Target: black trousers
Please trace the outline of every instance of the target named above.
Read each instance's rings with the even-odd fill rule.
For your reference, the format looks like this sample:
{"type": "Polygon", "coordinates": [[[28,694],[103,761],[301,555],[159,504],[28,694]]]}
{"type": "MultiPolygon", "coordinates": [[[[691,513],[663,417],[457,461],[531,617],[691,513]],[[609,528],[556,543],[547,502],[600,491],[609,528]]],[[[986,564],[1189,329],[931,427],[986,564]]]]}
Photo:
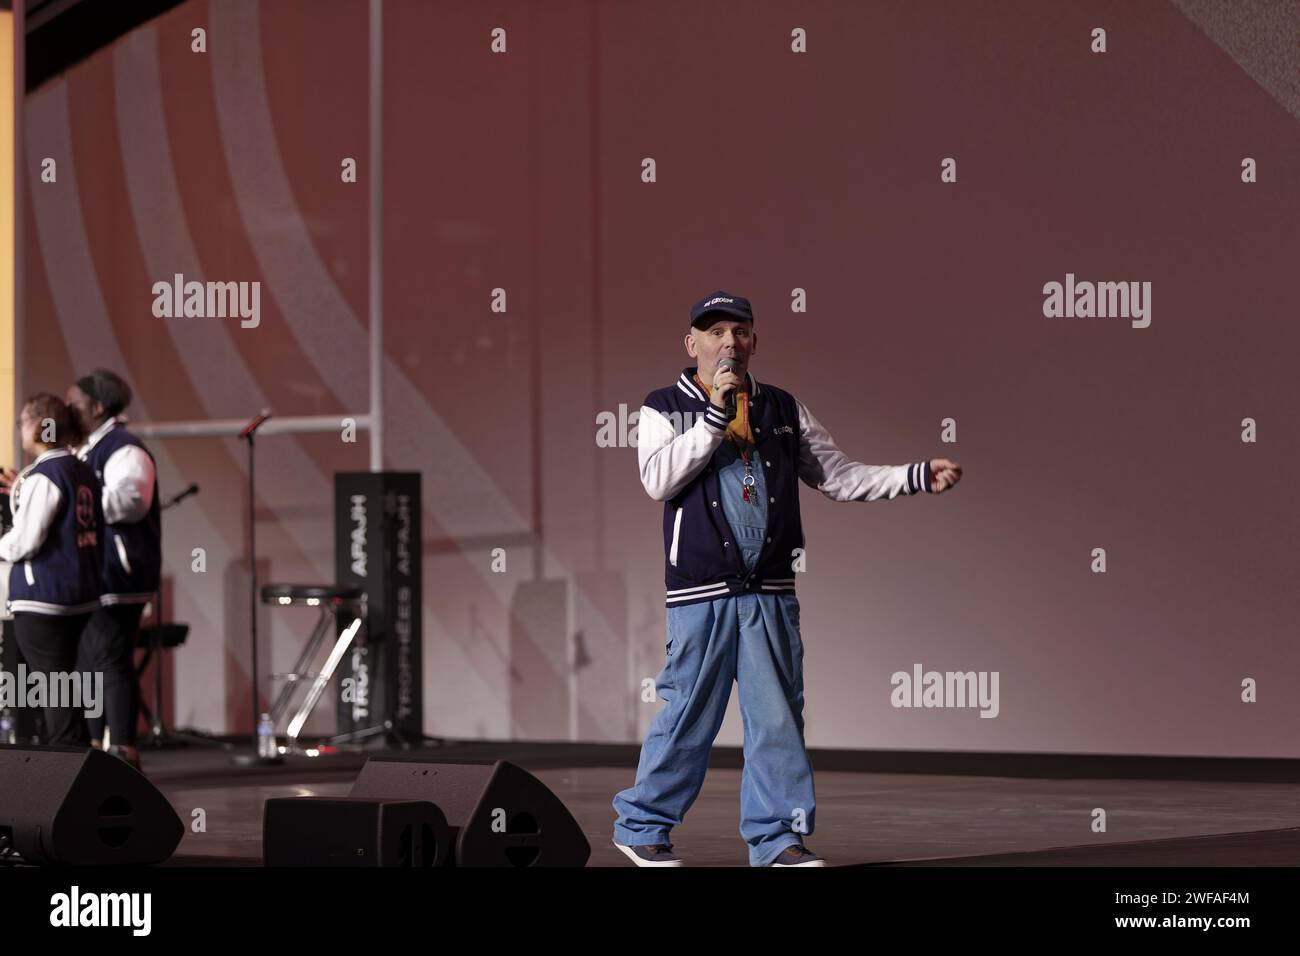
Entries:
{"type": "MultiPolygon", "coordinates": [[[[77,654],[81,634],[90,619],[91,614],[65,615],[48,615],[14,612],[14,632],[17,645],[30,672],[71,672],[77,670],[77,654]]],[[[46,738],[51,745],[88,746],[89,736],[83,708],[65,707],[44,707],[46,738]]]]}
{"type": "Polygon", "coordinates": [[[133,745],[136,741],[136,707],[139,694],[134,666],[134,651],[137,642],[144,605],[136,603],[105,606],[92,613],[81,636],[77,660],[77,670],[100,671],[104,674],[104,708],[102,717],[87,719],[91,739],[102,739],[105,725],[109,728],[112,745],[133,745]]]}

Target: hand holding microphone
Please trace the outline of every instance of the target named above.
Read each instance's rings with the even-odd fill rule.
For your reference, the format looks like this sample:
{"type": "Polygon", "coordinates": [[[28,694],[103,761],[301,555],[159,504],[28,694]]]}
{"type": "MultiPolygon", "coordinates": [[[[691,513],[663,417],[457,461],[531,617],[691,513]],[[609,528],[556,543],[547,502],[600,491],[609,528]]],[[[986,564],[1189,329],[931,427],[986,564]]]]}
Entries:
{"type": "Polygon", "coordinates": [[[740,362],[734,358],[725,356],[719,359],[712,384],[711,403],[717,407],[724,409],[728,421],[736,416],[736,390],[745,383],[739,372],[740,362]]]}

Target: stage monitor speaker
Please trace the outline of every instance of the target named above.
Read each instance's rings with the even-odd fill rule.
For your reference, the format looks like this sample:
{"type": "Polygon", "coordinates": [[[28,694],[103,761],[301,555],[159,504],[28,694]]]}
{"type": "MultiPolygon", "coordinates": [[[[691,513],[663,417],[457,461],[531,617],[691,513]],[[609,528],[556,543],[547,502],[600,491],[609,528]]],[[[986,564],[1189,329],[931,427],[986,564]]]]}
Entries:
{"type": "Polygon", "coordinates": [[[435,867],[448,865],[452,851],[450,835],[445,817],[435,804],[418,800],[389,800],[346,797],[291,797],[266,800],[263,831],[263,861],[265,866],[375,867],[435,867]]]}
{"type": "Polygon", "coordinates": [[[590,846],[578,824],[561,801],[536,777],[509,762],[481,763],[451,763],[371,758],[363,767],[351,791],[351,796],[400,800],[426,800],[437,805],[445,815],[455,845],[454,866],[544,867],[585,866],[590,854],[590,846]]]}
{"type": "Polygon", "coordinates": [[[27,864],[69,865],[156,864],[169,859],[184,834],[183,824],[168,801],[146,777],[118,758],[94,749],[36,746],[0,747],[0,843],[8,842],[27,864]]]}

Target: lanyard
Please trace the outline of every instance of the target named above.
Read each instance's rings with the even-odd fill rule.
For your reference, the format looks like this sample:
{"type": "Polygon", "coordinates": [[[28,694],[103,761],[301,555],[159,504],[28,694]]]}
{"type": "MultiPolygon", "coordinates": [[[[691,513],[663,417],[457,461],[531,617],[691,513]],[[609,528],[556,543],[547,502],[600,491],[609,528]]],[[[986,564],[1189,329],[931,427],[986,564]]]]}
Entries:
{"type": "Polygon", "coordinates": [[[749,455],[750,451],[744,445],[740,445],[739,452],[744,468],[744,476],[742,482],[742,501],[757,505],[757,495],[753,488],[757,481],[752,473],[749,455]]]}
{"type": "MultiPolygon", "coordinates": [[[[744,476],[742,480],[742,501],[757,506],[758,502],[757,493],[755,489],[756,479],[753,474],[750,459],[751,449],[748,442],[732,433],[730,424],[727,431],[736,443],[744,469],[744,476]]],[[[737,402],[737,422],[744,425],[743,431],[748,433],[748,424],[746,420],[748,413],[748,395],[745,399],[737,402]]],[[[704,389],[707,395],[712,395],[711,388],[701,379],[697,373],[694,377],[696,382],[704,389]]]]}

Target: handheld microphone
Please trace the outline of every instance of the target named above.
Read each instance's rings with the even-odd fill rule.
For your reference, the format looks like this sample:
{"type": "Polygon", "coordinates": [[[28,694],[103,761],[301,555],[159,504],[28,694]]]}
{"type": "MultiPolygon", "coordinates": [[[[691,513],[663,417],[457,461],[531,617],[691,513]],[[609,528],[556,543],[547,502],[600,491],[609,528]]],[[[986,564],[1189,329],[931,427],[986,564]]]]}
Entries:
{"type": "MultiPolygon", "coordinates": [[[[736,415],[736,390],[734,389],[727,394],[725,401],[725,406],[726,414],[728,419],[734,419],[736,415]]],[[[723,369],[727,371],[734,372],[739,368],[740,364],[735,358],[729,357],[722,357],[718,363],[718,368],[723,369]]]]}

